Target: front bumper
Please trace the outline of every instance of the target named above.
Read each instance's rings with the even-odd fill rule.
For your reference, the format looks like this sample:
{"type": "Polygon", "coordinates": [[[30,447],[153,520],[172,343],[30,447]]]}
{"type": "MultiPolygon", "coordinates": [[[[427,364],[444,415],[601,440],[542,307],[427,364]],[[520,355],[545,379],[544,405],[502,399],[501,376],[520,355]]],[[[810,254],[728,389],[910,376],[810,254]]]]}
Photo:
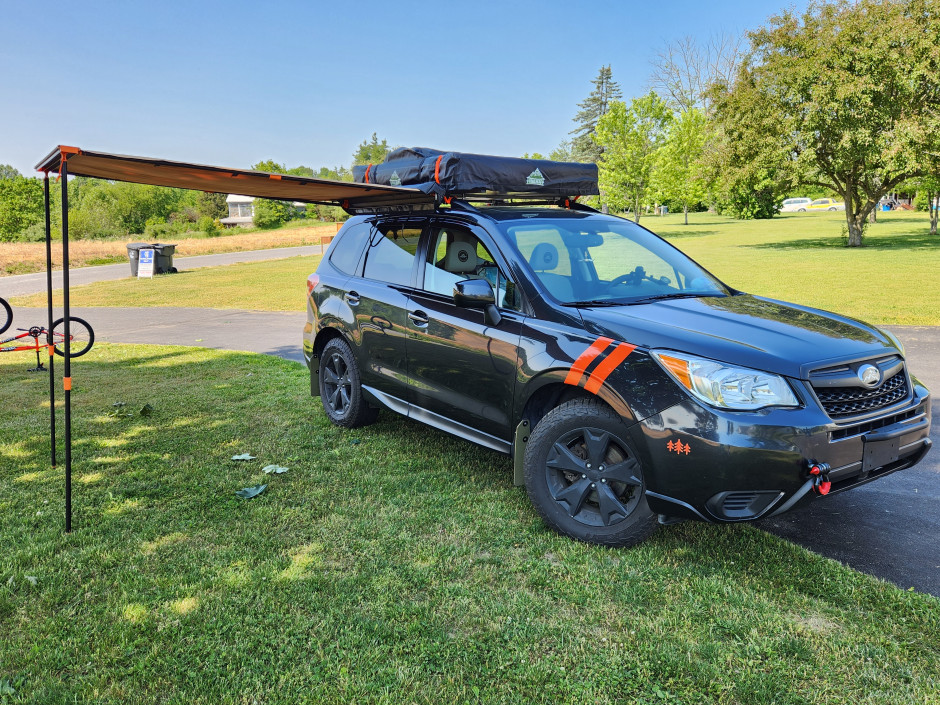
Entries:
{"type": "Polygon", "coordinates": [[[632,426],[631,435],[644,469],[649,504],[653,511],[669,516],[717,522],[749,521],[786,511],[815,496],[808,467],[817,462],[829,465],[830,494],[843,491],[916,464],[928,452],[931,415],[929,391],[915,382],[909,402],[859,424],[835,424],[819,408],[768,409],[757,412],[728,412],[707,407],[689,399],[632,426]]]}

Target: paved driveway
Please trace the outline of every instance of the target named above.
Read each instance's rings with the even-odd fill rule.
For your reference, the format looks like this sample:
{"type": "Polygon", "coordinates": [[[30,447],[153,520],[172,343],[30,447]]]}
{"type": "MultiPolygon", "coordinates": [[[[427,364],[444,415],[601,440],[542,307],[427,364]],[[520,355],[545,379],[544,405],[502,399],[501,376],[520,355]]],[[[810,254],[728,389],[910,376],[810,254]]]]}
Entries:
{"type": "MultiPolygon", "coordinates": [[[[787,514],[758,523],[761,528],[816,552],[906,588],[910,588],[940,596],[940,418],[932,430],[931,437],[936,447],[920,465],[847,492],[823,498],[787,514]]],[[[73,314],[91,322],[99,339],[113,342],[174,344],[259,352],[302,362],[301,333],[306,314],[182,308],[122,309],[116,308],[73,308],[73,314]]],[[[888,326],[906,345],[911,371],[932,389],[940,392],[940,328],[888,326]]],[[[16,309],[14,325],[45,322],[45,309],[16,309]]],[[[937,419],[938,404],[935,400],[933,408],[937,419]]]]}

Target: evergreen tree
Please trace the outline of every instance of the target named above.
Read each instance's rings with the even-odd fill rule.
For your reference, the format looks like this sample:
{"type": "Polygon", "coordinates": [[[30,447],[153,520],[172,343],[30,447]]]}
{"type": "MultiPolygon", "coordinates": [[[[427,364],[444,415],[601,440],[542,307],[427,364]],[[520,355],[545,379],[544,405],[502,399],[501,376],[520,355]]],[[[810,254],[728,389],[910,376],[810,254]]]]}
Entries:
{"type": "Polygon", "coordinates": [[[611,67],[607,65],[600,68],[597,78],[593,81],[594,89],[584,101],[577,105],[580,109],[573,120],[579,126],[570,132],[574,136],[571,141],[571,154],[574,161],[598,163],[603,152],[603,146],[596,143],[593,138],[599,119],[608,112],[611,102],[621,99],[622,95],[619,84],[612,80],[611,67]]]}
{"type": "Polygon", "coordinates": [[[371,141],[365,139],[353,154],[353,165],[359,165],[374,164],[383,162],[386,156],[391,150],[388,145],[386,139],[378,140],[376,132],[372,134],[371,141]]]}

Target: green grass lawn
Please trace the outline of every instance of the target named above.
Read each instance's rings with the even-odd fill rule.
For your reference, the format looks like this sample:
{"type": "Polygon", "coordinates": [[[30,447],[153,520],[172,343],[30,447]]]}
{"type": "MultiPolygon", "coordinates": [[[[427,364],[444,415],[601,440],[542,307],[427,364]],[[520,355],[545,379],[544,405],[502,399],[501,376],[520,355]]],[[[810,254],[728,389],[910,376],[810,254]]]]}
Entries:
{"type": "Polygon", "coordinates": [[[373,427],[351,432],[332,427],[309,392],[306,370],[300,365],[269,357],[177,347],[99,345],[73,365],[75,531],[63,534],[63,470],[48,467],[46,377],[26,372],[27,354],[0,357],[0,394],[15,413],[0,414],[0,701],[32,703],[476,703],[936,703],[940,689],[940,600],[880,582],[748,526],[669,526],[636,550],[612,550],[580,544],[546,531],[521,489],[512,486],[510,459],[385,413],[373,427]],[[266,481],[269,489],[255,500],[240,500],[233,492],[266,481]],[[271,462],[290,467],[285,475],[264,475],[260,469],[271,462]],[[110,416],[117,401],[134,416],[110,416]],[[233,463],[230,456],[248,452],[257,459],[233,463]],[[147,402],[155,409],[148,417],[137,413],[147,402]]]}
{"type": "MultiPolygon", "coordinates": [[[[681,214],[641,218],[641,224],[666,237],[729,285],[748,292],[826,309],[880,324],[940,325],[940,237],[929,237],[925,213],[899,211],[880,214],[878,223],[869,227],[864,248],[843,248],[840,234],[845,221],[842,213],[786,213],[768,221],[739,221],[709,213],[690,213],[690,226],[683,226],[681,214]]],[[[146,280],[121,280],[74,288],[71,303],[80,306],[193,306],[288,311],[304,311],[305,277],[316,268],[319,257],[308,257],[190,271],[146,280]]],[[[44,305],[44,295],[14,299],[16,305],[44,305]]]]}

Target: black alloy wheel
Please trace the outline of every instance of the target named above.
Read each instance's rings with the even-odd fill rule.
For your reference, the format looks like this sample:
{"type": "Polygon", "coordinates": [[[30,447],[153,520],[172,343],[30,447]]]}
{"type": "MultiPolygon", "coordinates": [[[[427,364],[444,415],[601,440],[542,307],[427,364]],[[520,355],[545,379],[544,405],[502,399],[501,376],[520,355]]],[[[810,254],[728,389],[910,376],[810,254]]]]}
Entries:
{"type": "Polygon", "coordinates": [[[626,429],[618,415],[600,401],[589,399],[577,399],[556,407],[538,423],[526,447],[524,464],[527,490],[532,501],[547,523],[561,533],[586,542],[614,546],[631,546],[644,540],[656,530],[656,517],[648,507],[644,493],[645,486],[641,466],[625,438],[626,429]]]}
{"type": "Polygon", "coordinates": [[[346,342],[336,337],[325,346],[320,356],[319,377],[320,393],[324,409],[333,424],[349,428],[354,428],[370,424],[376,419],[378,410],[369,406],[362,393],[358,368],[351,350],[346,342]]]}

